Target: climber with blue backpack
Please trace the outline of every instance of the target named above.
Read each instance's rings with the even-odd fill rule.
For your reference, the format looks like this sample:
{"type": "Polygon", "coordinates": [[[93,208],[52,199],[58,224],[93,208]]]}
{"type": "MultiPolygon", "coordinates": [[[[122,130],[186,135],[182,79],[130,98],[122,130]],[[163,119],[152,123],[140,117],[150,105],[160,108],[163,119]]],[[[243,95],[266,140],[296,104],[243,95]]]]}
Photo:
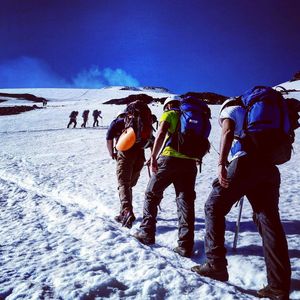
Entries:
{"type": "MultiPolygon", "coordinates": [[[[239,97],[229,99],[222,104],[219,121],[222,128],[218,169],[218,178],[213,181],[212,190],[205,204],[205,222],[206,228],[205,243],[206,263],[195,266],[191,269],[200,275],[223,281],[227,281],[229,277],[227,269],[226,249],[224,245],[225,225],[225,217],[233,206],[241,197],[246,196],[253,208],[253,219],[262,238],[267,274],[267,286],[257,292],[257,297],[268,297],[272,299],[289,299],[289,293],[291,278],[291,269],[286,238],[280,218],[278,206],[279,202],[280,174],[276,165],[287,162],[291,158],[292,146],[294,139],[294,130],[299,126],[298,121],[292,120],[288,101],[282,97],[281,93],[269,87],[257,86],[247,91],[239,97]]],[[[293,114],[297,118],[298,114],[293,114]]]]}
{"type": "Polygon", "coordinates": [[[140,225],[140,230],[136,232],[133,236],[143,244],[150,245],[155,243],[156,223],[156,219],[158,211],[158,207],[163,197],[163,192],[170,184],[174,185],[176,196],[176,200],[178,215],[178,246],[174,248],[174,252],[185,257],[191,257],[193,252],[194,240],[194,229],[195,215],[194,202],[196,197],[195,188],[195,182],[197,171],[197,163],[209,151],[209,144],[208,137],[211,129],[210,120],[210,111],[206,103],[203,101],[189,97],[182,99],[178,96],[171,96],[165,100],[163,108],[164,111],[161,118],[151,155],[150,167],[153,172],[146,189],[142,221],[140,225]]]}

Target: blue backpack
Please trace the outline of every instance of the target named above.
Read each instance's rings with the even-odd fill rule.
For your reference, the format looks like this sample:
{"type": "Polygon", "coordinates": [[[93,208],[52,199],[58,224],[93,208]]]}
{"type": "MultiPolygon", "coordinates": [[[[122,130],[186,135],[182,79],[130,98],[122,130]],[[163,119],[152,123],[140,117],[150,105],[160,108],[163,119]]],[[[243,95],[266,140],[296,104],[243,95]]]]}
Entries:
{"type": "Polygon", "coordinates": [[[170,146],[177,151],[181,153],[190,157],[197,158],[201,160],[204,155],[209,152],[210,146],[208,138],[211,130],[211,126],[210,122],[211,114],[210,110],[207,104],[203,101],[190,96],[189,96],[180,101],[179,116],[179,121],[176,129],[174,133],[170,137],[166,144],[170,146]]]}
{"type": "Polygon", "coordinates": [[[242,104],[246,109],[246,114],[244,124],[244,129],[245,135],[241,140],[242,148],[248,153],[266,162],[276,165],[282,164],[290,160],[292,151],[293,136],[294,132],[290,122],[287,104],[281,93],[269,87],[257,86],[245,92],[241,97],[242,104]]]}

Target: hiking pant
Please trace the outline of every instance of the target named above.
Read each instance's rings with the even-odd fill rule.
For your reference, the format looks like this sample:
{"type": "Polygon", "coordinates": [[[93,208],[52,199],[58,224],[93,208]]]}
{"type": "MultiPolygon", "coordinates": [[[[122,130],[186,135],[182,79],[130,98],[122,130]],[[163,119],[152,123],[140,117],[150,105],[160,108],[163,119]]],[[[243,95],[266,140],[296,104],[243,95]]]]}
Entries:
{"type": "Polygon", "coordinates": [[[94,118],[93,127],[98,126],[99,126],[99,122],[97,118],[94,118]]]}
{"type": "Polygon", "coordinates": [[[80,126],[82,127],[86,127],[86,124],[88,119],[84,118],[83,121],[82,125],[80,126]]]}
{"type": "Polygon", "coordinates": [[[178,219],[178,245],[188,250],[192,250],[194,245],[194,229],[195,215],[194,204],[196,196],[194,189],[197,171],[196,163],[194,160],[163,156],[160,156],[158,160],[158,172],[152,175],[147,187],[145,195],[145,199],[143,213],[143,219],[140,226],[141,230],[151,237],[155,237],[156,227],[156,219],[158,210],[158,206],[163,196],[163,192],[169,185],[173,183],[175,189],[178,219]]]}
{"type": "Polygon", "coordinates": [[[267,272],[267,277],[268,283],[271,287],[288,291],[290,286],[291,271],[286,238],[280,219],[278,208],[280,180],[280,174],[277,166],[261,164],[245,155],[232,161],[228,168],[228,177],[231,183],[227,189],[220,186],[218,179],[215,179],[212,184],[213,188],[205,205],[206,230],[205,241],[205,250],[208,261],[212,263],[227,263],[225,256],[226,252],[224,245],[225,223],[225,217],[228,213],[233,205],[244,195],[248,198],[253,210],[253,219],[262,238],[263,249],[267,272]]]}
{"type": "Polygon", "coordinates": [[[75,128],[77,124],[77,123],[76,119],[73,119],[71,118],[67,126],[68,129],[69,127],[73,122],[74,124],[73,128],[75,128]]]}
{"type": "Polygon", "coordinates": [[[117,157],[117,170],[118,188],[119,196],[121,204],[120,213],[126,208],[132,211],[132,189],[136,184],[140,175],[141,170],[145,162],[144,149],[140,148],[133,148],[123,152],[119,151],[117,157]]]}

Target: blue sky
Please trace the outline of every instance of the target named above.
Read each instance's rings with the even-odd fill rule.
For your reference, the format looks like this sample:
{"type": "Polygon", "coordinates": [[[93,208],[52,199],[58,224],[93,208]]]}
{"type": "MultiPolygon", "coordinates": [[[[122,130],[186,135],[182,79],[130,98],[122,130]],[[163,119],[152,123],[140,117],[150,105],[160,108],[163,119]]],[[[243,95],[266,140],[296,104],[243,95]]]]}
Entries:
{"type": "Polygon", "coordinates": [[[109,85],[163,86],[176,93],[211,91],[229,96],[236,95],[256,84],[275,85],[290,79],[294,73],[300,70],[300,1],[296,0],[179,0],[44,0],[0,0],[0,88],[29,87],[74,87],[97,88],[109,85]]]}

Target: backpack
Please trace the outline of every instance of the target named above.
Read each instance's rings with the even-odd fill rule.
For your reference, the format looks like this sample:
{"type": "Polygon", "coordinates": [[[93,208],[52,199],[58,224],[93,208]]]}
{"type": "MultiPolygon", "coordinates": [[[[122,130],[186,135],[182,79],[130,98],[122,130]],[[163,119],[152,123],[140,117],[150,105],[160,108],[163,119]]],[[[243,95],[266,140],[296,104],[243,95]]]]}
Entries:
{"type": "Polygon", "coordinates": [[[70,115],[69,114],[69,118],[76,118],[77,114],[76,111],[72,111],[70,115]]]}
{"type": "Polygon", "coordinates": [[[82,116],[83,118],[87,118],[89,113],[89,110],[85,110],[84,112],[83,110],[82,116]]]}
{"type": "Polygon", "coordinates": [[[124,123],[125,121],[125,130],[131,127],[134,131],[136,138],[135,144],[138,144],[140,147],[145,148],[149,147],[153,144],[153,140],[152,113],[150,109],[147,104],[139,100],[136,100],[128,105],[124,112],[125,114],[124,123]]]}
{"type": "Polygon", "coordinates": [[[241,97],[241,101],[246,110],[246,114],[243,128],[245,133],[240,142],[241,142],[242,148],[248,153],[266,162],[276,165],[282,164],[290,160],[293,147],[292,146],[294,139],[294,132],[290,120],[287,102],[283,97],[281,93],[269,87],[261,86],[257,86],[245,92],[241,97]]]}
{"type": "Polygon", "coordinates": [[[209,152],[210,147],[210,143],[208,139],[211,130],[211,126],[210,122],[211,114],[210,109],[206,103],[202,100],[197,99],[191,96],[183,98],[180,102],[179,113],[179,119],[176,130],[170,137],[165,146],[170,146],[177,151],[181,153],[190,157],[197,158],[201,160],[205,154],[209,152]]]}
{"type": "Polygon", "coordinates": [[[98,110],[94,110],[93,113],[93,117],[96,118],[99,116],[99,111],[98,110]]]}

